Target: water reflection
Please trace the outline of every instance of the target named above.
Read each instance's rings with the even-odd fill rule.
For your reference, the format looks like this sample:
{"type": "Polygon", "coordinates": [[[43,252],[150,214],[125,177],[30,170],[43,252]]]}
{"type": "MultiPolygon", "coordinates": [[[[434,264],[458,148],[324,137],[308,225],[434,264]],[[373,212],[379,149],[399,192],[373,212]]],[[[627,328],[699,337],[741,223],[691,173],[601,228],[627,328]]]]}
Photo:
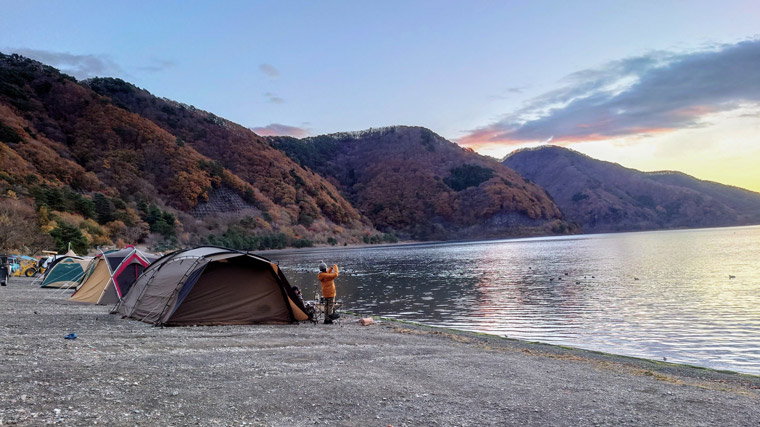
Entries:
{"type": "Polygon", "coordinates": [[[760,374],[760,273],[757,268],[760,251],[760,227],[732,228],[581,236],[373,248],[271,252],[266,256],[279,261],[291,281],[311,296],[317,289],[316,268],[320,261],[340,264],[339,294],[348,309],[362,313],[402,318],[429,324],[644,357],[674,361],[760,374]]]}

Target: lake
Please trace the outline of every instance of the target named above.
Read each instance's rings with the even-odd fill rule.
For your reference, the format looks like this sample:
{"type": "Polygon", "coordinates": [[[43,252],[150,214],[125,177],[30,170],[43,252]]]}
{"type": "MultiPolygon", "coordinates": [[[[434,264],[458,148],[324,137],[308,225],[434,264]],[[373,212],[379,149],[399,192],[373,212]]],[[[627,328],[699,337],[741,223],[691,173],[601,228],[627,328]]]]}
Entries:
{"type": "Polygon", "coordinates": [[[425,324],[620,354],[755,374],[760,372],[760,226],[707,229],[625,233],[374,247],[317,249],[270,252],[266,256],[279,262],[292,284],[300,286],[309,300],[319,285],[316,279],[318,262],[337,263],[342,271],[335,283],[346,310],[413,321],[425,324]]]}

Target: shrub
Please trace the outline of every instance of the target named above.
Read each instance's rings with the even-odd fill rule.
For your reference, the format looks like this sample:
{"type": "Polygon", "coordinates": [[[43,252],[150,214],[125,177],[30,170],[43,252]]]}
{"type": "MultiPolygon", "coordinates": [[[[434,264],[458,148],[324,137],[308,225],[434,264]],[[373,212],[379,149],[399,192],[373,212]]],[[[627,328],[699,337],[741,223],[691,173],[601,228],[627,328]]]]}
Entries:
{"type": "MultiPolygon", "coordinates": [[[[283,233],[278,233],[267,235],[258,236],[247,233],[246,231],[236,226],[232,226],[226,232],[221,235],[210,235],[204,239],[206,244],[221,246],[241,250],[252,250],[281,249],[286,247],[288,243],[288,237],[283,233]]],[[[298,239],[291,244],[304,245],[298,247],[314,246],[311,241],[304,239],[298,239]]]]}
{"type": "Polygon", "coordinates": [[[583,193],[577,193],[572,196],[572,201],[574,202],[578,202],[585,199],[588,199],[589,197],[587,194],[583,193]]]}
{"type": "Polygon", "coordinates": [[[302,212],[299,216],[298,220],[298,224],[300,224],[307,228],[311,226],[314,222],[314,218],[311,216],[302,212]]]}
{"type": "Polygon", "coordinates": [[[22,141],[21,136],[12,128],[0,122],[0,141],[7,143],[17,143],[22,141]]]}
{"type": "Polygon", "coordinates": [[[464,165],[451,170],[450,175],[443,180],[446,185],[456,191],[460,191],[470,187],[477,186],[490,179],[494,176],[494,171],[491,169],[475,165],[464,165]]]}
{"type": "Polygon", "coordinates": [[[307,239],[302,238],[300,239],[296,239],[292,241],[291,242],[291,246],[297,248],[310,247],[314,246],[312,241],[307,239]]]}

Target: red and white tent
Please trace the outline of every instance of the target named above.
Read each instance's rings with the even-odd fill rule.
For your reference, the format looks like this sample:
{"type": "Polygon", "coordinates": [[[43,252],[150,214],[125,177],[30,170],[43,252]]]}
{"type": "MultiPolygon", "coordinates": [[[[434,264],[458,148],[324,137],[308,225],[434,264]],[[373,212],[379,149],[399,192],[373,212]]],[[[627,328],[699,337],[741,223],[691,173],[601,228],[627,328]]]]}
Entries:
{"type": "Polygon", "coordinates": [[[82,283],[69,300],[101,304],[110,304],[115,303],[125,296],[140,275],[157,256],[140,251],[131,245],[123,249],[99,254],[91,261],[86,271],[82,283]]]}

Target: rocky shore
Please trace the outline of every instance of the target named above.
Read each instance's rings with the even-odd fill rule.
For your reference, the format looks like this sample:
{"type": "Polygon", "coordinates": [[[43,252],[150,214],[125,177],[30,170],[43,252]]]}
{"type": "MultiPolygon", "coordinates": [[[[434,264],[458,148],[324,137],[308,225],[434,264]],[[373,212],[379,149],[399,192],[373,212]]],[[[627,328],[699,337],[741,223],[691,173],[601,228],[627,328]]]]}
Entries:
{"type": "Polygon", "coordinates": [[[110,307],[66,302],[71,292],[36,288],[30,279],[13,278],[9,286],[0,290],[0,425],[247,425],[280,426],[330,425],[354,426],[487,425],[695,425],[760,425],[760,377],[689,367],[380,320],[371,326],[361,327],[355,318],[344,316],[337,324],[160,328],[108,314],[110,307]],[[72,331],[79,336],[74,341],[63,338],[72,331]]]}

